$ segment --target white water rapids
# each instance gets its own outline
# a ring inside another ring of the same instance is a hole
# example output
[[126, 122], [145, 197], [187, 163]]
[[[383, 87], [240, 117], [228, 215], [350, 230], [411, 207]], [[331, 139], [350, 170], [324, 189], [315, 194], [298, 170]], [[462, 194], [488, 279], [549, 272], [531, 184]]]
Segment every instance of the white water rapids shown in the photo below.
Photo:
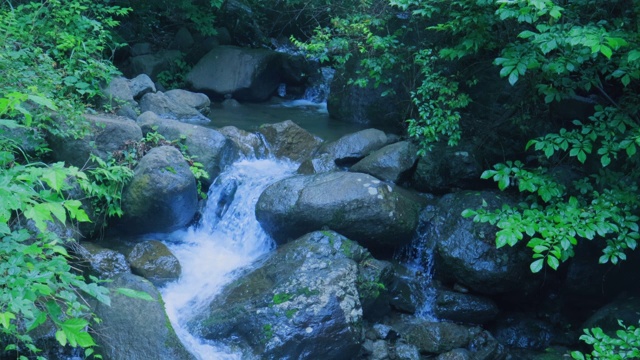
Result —
[[200, 360], [223, 360], [240, 359], [240, 355], [236, 354], [220, 345], [204, 341], [190, 334], [186, 326], [187, 321], [196, 313], [208, 305], [211, 300], [221, 291], [223, 286], [233, 280], [236, 270], [248, 266], [260, 256], [272, 250], [274, 246], [273, 242], [260, 226], [255, 217], [255, 205], [262, 191], [269, 185], [292, 174], [296, 170], [293, 164], [272, 160], [243, 160], [234, 164], [221, 174], [209, 191], [207, 203], [203, 211], [203, 217], [199, 224], [184, 231], [173, 233], [165, 243], [178, 259], [182, 267], [182, 274], [179, 280], [169, 284], [161, 290], [167, 313], [176, 332], [186, 347], [190, 351]]

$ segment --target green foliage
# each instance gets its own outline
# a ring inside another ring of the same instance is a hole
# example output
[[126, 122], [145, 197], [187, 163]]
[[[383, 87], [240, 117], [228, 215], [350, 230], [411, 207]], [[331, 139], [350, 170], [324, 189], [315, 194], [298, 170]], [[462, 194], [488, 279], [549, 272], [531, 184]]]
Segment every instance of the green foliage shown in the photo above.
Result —
[[90, 160], [96, 166], [86, 169], [87, 177], [79, 179], [79, 183], [82, 189], [91, 200], [95, 216], [104, 218], [117, 216], [120, 217], [124, 214], [121, 207], [121, 198], [123, 189], [133, 176], [133, 171], [127, 166], [118, 164], [113, 159], [107, 162], [92, 154]]
[[275, 293], [272, 300], [274, 305], [278, 305], [289, 301], [293, 298], [293, 295], [292, 294], [284, 293], [277, 293], [276, 295]]
[[[108, 290], [98, 284], [97, 278], [90, 284], [81, 276], [74, 273], [69, 262], [70, 257], [65, 246], [70, 239], [62, 238], [48, 227], [55, 223], [66, 225], [68, 220], [83, 222], [89, 221], [87, 214], [82, 210], [80, 201], [64, 196], [72, 186], [69, 179], [86, 179], [86, 174], [74, 167], [66, 167], [61, 162], [49, 165], [38, 163], [21, 164], [16, 156], [17, 147], [5, 138], [0, 136], [0, 248], [0, 334], [9, 339], [6, 350], [14, 350], [18, 353], [25, 352], [39, 353], [29, 333], [50, 321], [56, 329], [55, 337], [61, 345], [79, 346], [86, 349], [88, 355], [92, 354], [95, 343], [87, 330], [91, 321], [97, 321], [82, 296], [90, 296], [105, 304], [109, 304]], [[4, 116], [20, 113], [26, 118], [28, 114], [15, 108], [22, 104], [3, 97], [0, 101], [0, 113]], [[5, 119], [2, 124], [14, 127], [23, 127], [16, 120]], [[26, 98], [15, 93], [13, 97]]]
[[186, 85], [186, 77], [190, 70], [191, 70], [191, 66], [187, 62], [182, 59], [177, 59], [169, 64], [169, 69], [163, 71], [158, 74], [157, 78], [158, 82], [162, 84], [165, 88], [170, 89], [184, 88]]
[[620, 320], [619, 323], [621, 329], [616, 332], [615, 337], [612, 337], [603, 332], [602, 328], [585, 329], [583, 334], [579, 339], [593, 347], [593, 351], [586, 355], [579, 351], [573, 351], [571, 355], [573, 359], [578, 360], [603, 359], [610, 360], [635, 359], [640, 358], [640, 328], [632, 326], [624, 326]]

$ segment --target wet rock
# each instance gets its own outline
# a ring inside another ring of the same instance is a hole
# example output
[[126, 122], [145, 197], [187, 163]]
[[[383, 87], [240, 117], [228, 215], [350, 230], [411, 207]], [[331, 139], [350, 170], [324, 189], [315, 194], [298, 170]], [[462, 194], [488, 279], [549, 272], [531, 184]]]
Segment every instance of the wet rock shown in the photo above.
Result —
[[187, 76], [187, 81], [193, 89], [220, 97], [230, 94], [233, 98], [242, 101], [265, 101], [275, 92], [281, 82], [281, 76], [282, 58], [280, 54], [272, 50], [242, 48], [231, 46], [218, 46], [205, 55], [192, 69]]
[[396, 343], [394, 351], [395, 353], [395, 358], [399, 360], [420, 360], [420, 355], [417, 347], [416, 346], [404, 343]]
[[351, 165], [363, 158], [372, 152], [381, 148], [387, 144], [387, 135], [382, 131], [375, 129], [367, 129], [346, 135], [333, 142], [323, 144], [318, 150], [318, 154], [328, 154], [335, 162], [338, 166]]
[[[148, 281], [132, 274], [120, 274], [112, 282], [105, 285], [112, 290], [110, 294], [111, 303], [110, 307], [101, 303], [96, 306], [95, 313], [103, 321], [94, 327], [96, 341], [99, 346], [99, 350], [105, 359], [122, 360], [145, 360], [149, 359], [190, 360], [195, 359], [184, 347], [174, 331], [165, 312], [161, 296], [157, 289]], [[148, 293], [154, 301], [140, 299], [128, 297], [117, 292], [119, 287]]]
[[256, 206], [256, 217], [266, 231], [280, 244], [305, 233], [327, 227], [343, 234], [365, 246], [377, 256], [390, 258], [394, 249], [408, 243], [412, 238], [417, 225], [421, 202], [399, 187], [383, 183], [368, 174], [341, 172], [333, 172], [314, 175], [301, 175], [288, 178], [270, 185], [261, 195]]
[[467, 349], [473, 353], [472, 360], [503, 360], [507, 358], [507, 352], [504, 346], [487, 331], [483, 330], [476, 335], [471, 341], [468, 346]]
[[419, 349], [420, 353], [441, 354], [457, 348], [465, 348], [480, 331], [480, 328], [472, 328], [452, 323], [444, 322], [431, 322], [417, 319], [413, 321], [404, 323], [398, 330], [402, 337], [407, 343], [415, 345]]
[[278, 123], [262, 125], [259, 130], [268, 144], [272, 155], [278, 158], [286, 158], [298, 162], [312, 155], [321, 144], [322, 140], [308, 132], [290, 120]]
[[109, 108], [118, 115], [133, 119], [135, 119], [136, 109], [138, 108], [138, 104], [134, 99], [134, 95], [131, 89], [129, 80], [123, 77], [115, 77], [110, 81], [109, 85], [102, 90], [102, 98], [101, 105]]
[[220, 174], [225, 167], [231, 165], [239, 156], [239, 151], [236, 145], [230, 140], [216, 130], [209, 128], [168, 119], [164, 119], [151, 112], [146, 112], [138, 117], [137, 122], [145, 135], [150, 132], [156, 131], [169, 141], [175, 141], [184, 144], [188, 155], [193, 157], [193, 160], [203, 164], [203, 168], [209, 176], [209, 179], [202, 180], [205, 186], [209, 186], [212, 181]]
[[176, 99], [184, 98], [185, 96], [174, 94], [173, 97], [168, 96], [159, 91], [160, 92], [145, 94], [140, 101], [140, 108], [142, 112], [150, 111], [164, 118], [176, 120], [187, 123], [202, 124], [206, 124], [211, 121], [203, 115], [194, 107], [186, 103], [176, 101]]
[[229, 139], [234, 142], [244, 156], [250, 158], [254, 157], [259, 158], [264, 158], [267, 151], [265, 146], [257, 134], [248, 132], [240, 129], [234, 126], [226, 126], [217, 130]]
[[617, 321], [621, 320], [625, 326], [634, 326], [638, 327], [638, 323], [640, 320], [640, 297], [636, 296], [623, 295], [596, 311], [584, 324], [581, 328], [591, 328], [598, 327], [611, 336], [615, 335], [616, 331], [621, 329]]
[[530, 314], [522, 313], [515, 313], [503, 317], [497, 320], [492, 331], [495, 337], [500, 343], [510, 347], [528, 349], [542, 350], [550, 345], [555, 333], [552, 325], [545, 321], [534, 317]]
[[162, 286], [168, 282], [178, 279], [181, 273], [181, 266], [178, 260], [163, 243], [155, 240], [148, 240], [135, 245], [126, 257], [131, 267], [131, 271], [135, 274], [143, 277], [150, 281], [157, 286]]
[[308, 234], [279, 248], [276, 252], [259, 262], [254, 269], [243, 275], [226, 287], [218, 297], [212, 301], [207, 310], [193, 319], [188, 325], [200, 336], [215, 341], [230, 341], [232, 346], [249, 347], [263, 359], [282, 359], [286, 358], [305, 359], [353, 359], [359, 350], [362, 334], [362, 312], [357, 284], [361, 263], [370, 258], [366, 250], [335, 232], [323, 231]]
[[484, 297], [443, 290], [440, 290], [436, 298], [434, 312], [439, 319], [444, 319], [461, 323], [470, 323], [481, 324], [486, 323], [494, 319], [497, 315], [499, 310], [495, 302], [488, 298]]
[[123, 117], [104, 114], [98, 115], [83, 115], [88, 122], [90, 129], [85, 137], [77, 139], [70, 137], [62, 137], [58, 135], [50, 134], [47, 139], [49, 146], [52, 150], [51, 154], [55, 161], [63, 161], [70, 165], [76, 166], [80, 168], [84, 167], [88, 163], [91, 153], [106, 161], [113, 152], [119, 150], [124, 147], [129, 143], [139, 141], [142, 137], [142, 132], [140, 128], [133, 120]]
[[480, 177], [482, 170], [480, 163], [476, 160], [472, 149], [463, 147], [451, 147], [444, 145], [435, 145], [434, 148], [418, 160], [416, 169], [412, 179], [413, 187], [419, 191], [431, 193], [444, 193], [456, 188], [469, 189], [477, 188], [480, 181]]
[[83, 243], [74, 247], [74, 251], [81, 261], [82, 265], [86, 266], [90, 274], [102, 279], [109, 279], [114, 277], [119, 274], [126, 273], [130, 273], [130, 267], [126, 260], [124, 255], [116, 251], [104, 248], [96, 244], [89, 242], [83, 242]]
[[436, 357], [436, 360], [474, 360], [472, 353], [465, 349], [455, 349], [448, 352], [441, 354]]
[[436, 241], [436, 264], [441, 274], [448, 276], [454, 281], [480, 294], [497, 294], [510, 292], [521, 294], [528, 294], [538, 288], [540, 278], [531, 273], [529, 266], [531, 261], [530, 254], [522, 242], [513, 247], [506, 246], [497, 250], [495, 246], [496, 227], [486, 223], [475, 223], [470, 219], [466, 219], [461, 216], [462, 211], [468, 208], [479, 208], [485, 200], [489, 209], [494, 209], [506, 204], [514, 204], [513, 200], [504, 194], [484, 191], [485, 192], [461, 192], [445, 195], [436, 205], [425, 229], [425, 237]]
[[188, 224], [196, 213], [197, 205], [197, 195], [195, 179], [188, 165], [179, 151], [173, 147], [167, 146], [162, 146], [153, 149], [142, 158], [134, 170], [134, 176], [123, 192], [122, 201], [123, 217], [116, 221], [116, 226], [121, 232], [129, 234], [138, 234], [152, 232], [168, 232], [176, 230]]
[[381, 180], [386, 181], [390, 181], [396, 183], [404, 179], [408, 171], [412, 168], [418, 157], [416, 148], [409, 141], [401, 141], [384, 147], [373, 152], [352, 166], [350, 171], [366, 173], [376, 177]]

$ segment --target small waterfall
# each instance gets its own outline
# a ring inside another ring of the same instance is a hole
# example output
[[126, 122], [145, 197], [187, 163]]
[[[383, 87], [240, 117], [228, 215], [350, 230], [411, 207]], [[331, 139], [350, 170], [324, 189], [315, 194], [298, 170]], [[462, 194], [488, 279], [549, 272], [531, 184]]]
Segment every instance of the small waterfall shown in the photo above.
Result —
[[433, 321], [437, 321], [433, 307], [435, 303], [436, 291], [433, 286], [434, 266], [435, 242], [430, 239], [426, 227], [424, 218], [423, 223], [418, 229], [414, 238], [411, 243], [406, 247], [395, 257], [406, 269], [411, 274], [411, 278], [406, 280], [412, 285], [412, 292], [415, 298], [413, 300], [417, 305], [416, 316]]
[[208, 305], [209, 301], [222, 290], [223, 286], [234, 279], [235, 270], [248, 266], [260, 256], [272, 250], [274, 246], [273, 242], [263, 230], [255, 218], [254, 209], [259, 196], [266, 187], [276, 181], [291, 175], [296, 170], [293, 164], [267, 159], [269, 160], [243, 160], [236, 163], [219, 176], [209, 191], [207, 203], [200, 224], [186, 230], [172, 234], [166, 244], [182, 264], [182, 277], [177, 281], [169, 284], [161, 290], [167, 313], [176, 332], [187, 348], [200, 360], [229, 360], [242, 358], [231, 350], [195, 337], [189, 333], [186, 323], [193, 315]]

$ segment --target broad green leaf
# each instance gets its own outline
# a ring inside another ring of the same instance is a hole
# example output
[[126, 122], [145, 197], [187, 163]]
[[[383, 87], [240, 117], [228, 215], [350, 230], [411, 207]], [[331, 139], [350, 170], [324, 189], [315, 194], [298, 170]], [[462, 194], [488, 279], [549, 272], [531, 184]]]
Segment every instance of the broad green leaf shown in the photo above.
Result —
[[611, 58], [612, 54], [612, 49], [607, 46], [603, 45], [601, 45], [599, 50], [603, 55], [609, 59]]
[[10, 326], [10, 321], [16, 319], [16, 318], [14, 314], [10, 312], [4, 312], [0, 313], [0, 324], [6, 329], [8, 329]]
[[543, 260], [545, 259], [540, 259], [536, 260], [530, 264], [530, 269], [532, 273], [536, 273], [540, 272], [543, 266]]
[[127, 288], [119, 288], [115, 290], [118, 293], [131, 298], [140, 299], [148, 301], [157, 301], [147, 293], [143, 291], [139, 291]]
[[559, 261], [556, 257], [552, 256], [548, 256], [547, 259], [547, 263], [552, 269], [557, 270], [559, 266]]

